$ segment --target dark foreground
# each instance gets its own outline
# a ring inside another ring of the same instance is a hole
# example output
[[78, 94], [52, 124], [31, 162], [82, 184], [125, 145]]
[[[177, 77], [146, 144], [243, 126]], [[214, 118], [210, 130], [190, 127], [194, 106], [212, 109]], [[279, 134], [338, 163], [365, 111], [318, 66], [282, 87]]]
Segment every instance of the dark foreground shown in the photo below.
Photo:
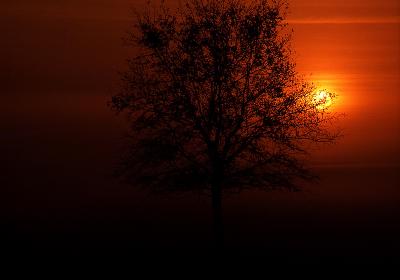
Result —
[[[14, 255], [37, 254], [72, 254], [77, 255], [110, 253], [119, 255], [144, 256], [216, 254], [213, 244], [210, 204], [208, 198], [194, 195], [163, 197], [148, 195], [123, 185], [84, 185], [78, 186], [67, 180], [52, 184], [26, 184], [23, 191], [14, 194], [14, 200], [2, 201], [2, 243], [3, 253]], [[398, 170], [389, 168], [382, 169], [354, 168], [337, 169], [330, 168], [321, 171], [323, 178], [321, 184], [307, 188], [301, 193], [267, 193], [249, 192], [226, 198], [224, 202], [224, 215], [225, 247], [223, 252], [230, 256], [260, 256], [268, 258], [302, 261], [330, 258], [358, 261], [372, 260], [377, 261], [398, 259], [400, 229], [399, 192], [395, 184], [398, 180]]]
[[[28, 254], [62, 255], [68, 253], [76, 256], [95, 253], [111, 256], [126, 254], [131, 256], [156, 255], [215, 255], [213, 248], [211, 205], [210, 198], [193, 194], [169, 197], [153, 195], [119, 183], [112, 176], [113, 167], [121, 152], [120, 138], [123, 133], [122, 125], [112, 119], [112, 113], [87, 114], [76, 109], [75, 98], [71, 98], [71, 104], [63, 100], [61, 111], [56, 105], [43, 114], [30, 115], [29, 110], [20, 111], [19, 118], [0, 123], [2, 130], [7, 132], [1, 138], [2, 169], [0, 202], [1, 238], [1, 254], [19, 257]], [[229, 256], [261, 256], [266, 258], [302, 261], [334, 258], [355, 261], [374, 260], [398, 260], [400, 248], [400, 170], [396, 164], [375, 166], [371, 163], [358, 165], [351, 164], [317, 168], [316, 172], [322, 177], [320, 183], [307, 186], [299, 193], [275, 192], [246, 192], [224, 198], [223, 206], [225, 241], [224, 253]], [[99, 107], [104, 106], [106, 100], [99, 100]], [[46, 99], [46, 103], [57, 104], [54, 100]], [[50, 117], [58, 111], [57, 118]], [[47, 105], [37, 102], [38, 107]], [[71, 105], [71, 113], [66, 113]]]

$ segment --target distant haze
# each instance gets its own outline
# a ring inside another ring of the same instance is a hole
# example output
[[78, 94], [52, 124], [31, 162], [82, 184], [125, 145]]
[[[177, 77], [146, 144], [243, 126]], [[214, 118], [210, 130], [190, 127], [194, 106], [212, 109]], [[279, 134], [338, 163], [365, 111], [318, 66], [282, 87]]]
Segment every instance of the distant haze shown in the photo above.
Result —
[[[399, 112], [400, 90], [400, 3], [394, 0], [376, 1], [349, 0], [345, 1], [290, 1], [289, 23], [294, 30], [294, 44], [299, 71], [319, 86], [337, 92], [339, 96], [334, 110], [348, 114], [341, 124], [346, 135], [336, 146], [326, 149], [315, 158], [315, 163], [398, 165], [400, 156], [400, 117]], [[146, 1], [94, 1], [3, 1], [0, 13], [3, 22], [0, 26], [2, 37], [0, 70], [1, 90], [7, 104], [15, 104], [17, 108], [8, 105], [1, 111], [9, 119], [22, 119], [28, 115], [36, 118], [48, 114], [48, 119], [56, 119], [62, 115], [72, 115], [84, 109], [84, 115], [109, 114], [105, 105], [107, 97], [118, 88], [118, 71], [124, 69], [124, 61], [132, 51], [122, 45], [122, 38], [130, 26], [131, 8], [141, 11]], [[73, 95], [90, 102], [97, 100], [90, 104], [74, 103]], [[51, 104], [52, 99], [57, 99], [57, 105]], [[42, 125], [46, 126], [46, 120], [40, 120]], [[175, 5], [178, 1], [166, 1]], [[83, 98], [89, 95], [93, 98]]]
[[[146, 253], [154, 253], [148, 248], [171, 248], [165, 252], [174, 252], [179, 245], [186, 248], [210, 246], [211, 214], [208, 198], [192, 195], [171, 200], [158, 196], [150, 196], [133, 187], [122, 184], [111, 175], [124, 149], [123, 137], [128, 129], [125, 119], [112, 113], [106, 104], [119, 85], [118, 72], [126, 68], [125, 61], [134, 52], [122, 44], [122, 38], [130, 26], [131, 7], [141, 10], [148, 0], [2, 0], [0, 4], [0, 94], [0, 129], [1, 177], [0, 212], [2, 244], [19, 257], [23, 255], [19, 249], [36, 248], [35, 254], [49, 248], [65, 247], [79, 255], [82, 247], [103, 249], [109, 247], [131, 248], [129, 255], [136, 253], [142, 247]], [[400, 0], [296, 0], [290, 2], [289, 24], [294, 29], [293, 44], [299, 72], [318, 86], [337, 93], [339, 97], [332, 109], [347, 115], [338, 124], [343, 128], [344, 136], [337, 144], [311, 151], [311, 163], [322, 178], [318, 183], [307, 185], [303, 193], [275, 192], [270, 193], [248, 192], [224, 200], [224, 215], [228, 245], [259, 248], [272, 255], [293, 256], [294, 252], [307, 255], [369, 255], [375, 257], [390, 255], [398, 257], [400, 228], [400, 183]]]

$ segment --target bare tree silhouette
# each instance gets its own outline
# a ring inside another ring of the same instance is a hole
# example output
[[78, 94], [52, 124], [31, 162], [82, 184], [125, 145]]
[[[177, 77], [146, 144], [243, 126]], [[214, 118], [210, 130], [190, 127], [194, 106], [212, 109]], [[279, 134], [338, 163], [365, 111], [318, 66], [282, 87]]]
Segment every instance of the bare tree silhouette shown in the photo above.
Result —
[[131, 139], [132, 147], [124, 158], [123, 175], [132, 183], [145, 186], [158, 191], [204, 191], [211, 194], [217, 243], [222, 244], [222, 228], [221, 207], [222, 191], [235, 191], [253, 187], [264, 189], [282, 189], [297, 190], [295, 182], [296, 178], [308, 179], [312, 177], [297, 156], [307, 152], [308, 143], [333, 142], [339, 134], [331, 129], [331, 121], [336, 117], [320, 104], [325, 100], [316, 100], [314, 96], [314, 86], [302, 79], [296, 71], [290, 44], [291, 33], [284, 22], [287, 6], [286, 1], [201, 0], [188, 0], [187, 4], [173, 12], [163, 5], [158, 9], [138, 16], [135, 28], [129, 35], [128, 42], [134, 46], [139, 55], [129, 60], [129, 68], [123, 75], [123, 86], [121, 91], [111, 98], [111, 106], [118, 112], [127, 112], [132, 130]]

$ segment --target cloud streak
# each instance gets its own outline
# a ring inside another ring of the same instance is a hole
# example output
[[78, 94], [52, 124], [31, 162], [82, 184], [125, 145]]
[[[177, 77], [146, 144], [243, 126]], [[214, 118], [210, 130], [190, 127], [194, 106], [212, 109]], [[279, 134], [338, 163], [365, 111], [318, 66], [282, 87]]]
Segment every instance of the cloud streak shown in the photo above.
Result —
[[305, 18], [291, 19], [287, 20], [287, 23], [292, 24], [400, 24], [400, 17], [387, 17], [383, 18], [384, 17], [380, 18], [320, 18], [322, 19]]

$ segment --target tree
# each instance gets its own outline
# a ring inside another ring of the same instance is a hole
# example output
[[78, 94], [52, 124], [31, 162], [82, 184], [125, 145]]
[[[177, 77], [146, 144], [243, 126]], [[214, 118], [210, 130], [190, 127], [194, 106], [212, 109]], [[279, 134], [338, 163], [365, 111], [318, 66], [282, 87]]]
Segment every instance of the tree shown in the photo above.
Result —
[[339, 135], [330, 129], [330, 123], [335, 116], [322, 106], [325, 100], [315, 100], [315, 87], [300, 77], [295, 68], [290, 45], [291, 32], [287, 30], [284, 18], [287, 7], [287, 2], [260, 0], [251, 1], [231, 0], [189, 0], [185, 6], [172, 12], [164, 4], [159, 9], [138, 16], [136, 24], [128, 39], [139, 55], [129, 60], [128, 69], [123, 75], [123, 86], [121, 91], [112, 97], [111, 105], [118, 112], [127, 112], [132, 130], [132, 147], [124, 162], [124, 174], [131, 182], [161, 191], [205, 191], [210, 193], [215, 216], [217, 236], [221, 237], [221, 199], [223, 190], [239, 190], [253, 186], [265, 189], [285, 188], [296, 191], [295, 179], [300, 178], [306, 179], [312, 177], [298, 158], [307, 151], [308, 143], [333, 142]]

